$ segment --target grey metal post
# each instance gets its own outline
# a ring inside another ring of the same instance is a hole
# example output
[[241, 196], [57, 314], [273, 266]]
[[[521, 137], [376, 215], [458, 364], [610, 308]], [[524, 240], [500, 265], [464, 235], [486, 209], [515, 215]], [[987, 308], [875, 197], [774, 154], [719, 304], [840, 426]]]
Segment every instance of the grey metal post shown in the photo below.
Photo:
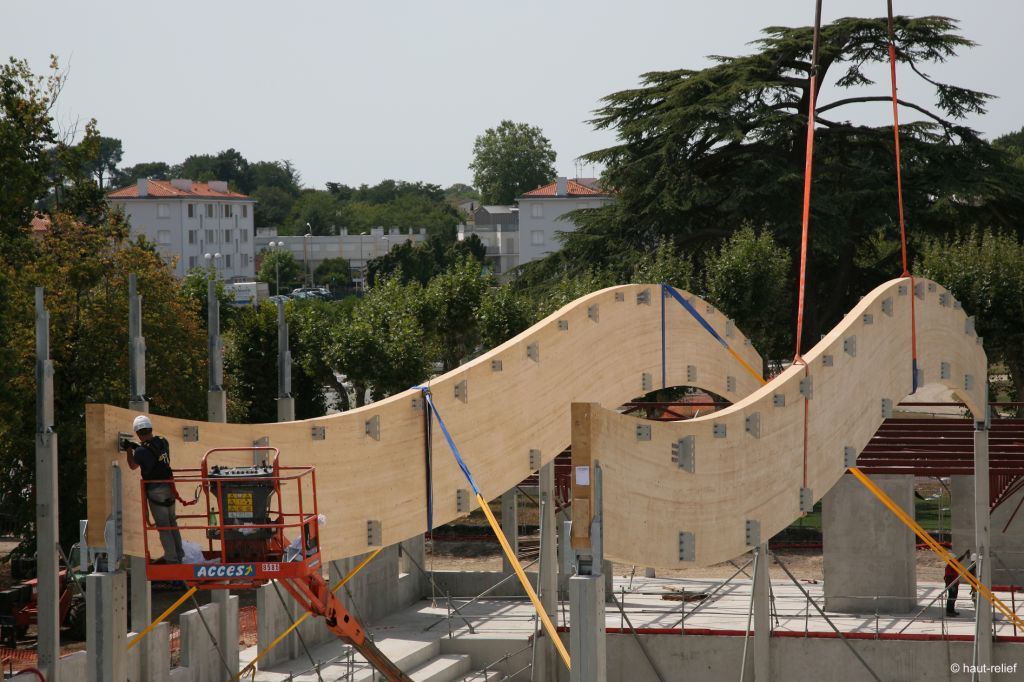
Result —
[[278, 329], [278, 389], [277, 408], [278, 422], [294, 421], [295, 417], [294, 399], [291, 395], [291, 356], [288, 346], [288, 327], [285, 317], [285, 304], [282, 298], [276, 298]]
[[[134, 412], [149, 413], [148, 401], [145, 396], [146, 388], [145, 355], [146, 351], [145, 339], [142, 334], [142, 296], [137, 293], [137, 277], [135, 273], [129, 273], [129, 409]], [[146, 563], [144, 557], [129, 556], [131, 603], [129, 628], [135, 632], [140, 632], [152, 622], [151, 588], [146, 575]], [[149, 647], [143, 647], [140, 651], [140, 673], [144, 679], [150, 677], [149, 664]]]
[[[541, 603], [551, 621], [556, 623], [558, 603], [558, 581], [555, 521], [555, 499], [554, 464], [551, 462], [538, 469], [538, 482], [540, 505], [540, 551], [538, 571]], [[540, 652], [543, 662], [540, 668], [544, 673], [544, 680], [555, 680], [558, 663], [556, 651], [551, 640], [544, 638]]]
[[[975, 522], [975, 543], [978, 556], [978, 580], [986, 586], [991, 586], [990, 535], [990, 504], [989, 443], [990, 409], [986, 404], [986, 410], [982, 421], [975, 421], [974, 444]], [[987, 671], [992, 662], [992, 608], [990, 602], [977, 594], [976, 620], [977, 664]], [[991, 672], [981, 672], [977, 678], [982, 682], [989, 682], [992, 678]]]
[[[226, 423], [226, 394], [223, 388], [223, 348], [220, 330], [219, 300], [217, 296], [217, 282], [211, 278], [208, 282], [207, 300], [208, 304], [208, 421], [212, 423]], [[218, 626], [217, 639], [227, 667], [236, 673], [239, 669], [238, 620], [230, 618], [232, 601], [230, 590], [212, 590], [211, 601], [218, 609]]]
[[44, 289], [38, 286], [35, 290], [36, 356], [36, 470], [35, 474], [37, 550], [38, 666], [47, 679], [59, 679], [60, 640], [59, 635], [58, 530], [59, 508], [57, 492], [58, 488], [58, 462], [57, 435], [54, 430], [53, 366], [49, 356], [49, 315], [44, 306]]
[[[517, 492], [514, 488], [502, 494], [501, 499], [501, 528], [514, 554], [518, 555], [519, 550], [518, 539], [517, 496]], [[502, 571], [510, 575], [513, 571], [512, 565], [507, 557], [503, 555]]]
[[754, 677], [757, 682], [765, 682], [770, 679], [770, 646], [771, 624], [770, 580], [768, 568], [768, 548], [767, 543], [760, 543], [758, 552], [760, 559], [754, 563], [755, 568], [752, 588], [753, 592], [754, 614]]
[[569, 579], [570, 622], [570, 658], [572, 662], [569, 682], [607, 682], [605, 603], [605, 582], [603, 574], [602, 485], [602, 472], [599, 464], [595, 462], [593, 466], [593, 517], [590, 531], [591, 549], [575, 551], [576, 574]]

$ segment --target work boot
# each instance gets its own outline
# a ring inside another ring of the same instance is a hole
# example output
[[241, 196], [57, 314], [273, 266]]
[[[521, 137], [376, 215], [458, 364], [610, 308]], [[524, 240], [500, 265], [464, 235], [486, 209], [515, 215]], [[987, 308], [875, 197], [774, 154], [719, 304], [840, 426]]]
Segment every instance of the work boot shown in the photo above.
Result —
[[946, 613], [947, 616], [954, 617], [958, 616], [961, 614], [957, 611], [953, 610], [947, 610]]

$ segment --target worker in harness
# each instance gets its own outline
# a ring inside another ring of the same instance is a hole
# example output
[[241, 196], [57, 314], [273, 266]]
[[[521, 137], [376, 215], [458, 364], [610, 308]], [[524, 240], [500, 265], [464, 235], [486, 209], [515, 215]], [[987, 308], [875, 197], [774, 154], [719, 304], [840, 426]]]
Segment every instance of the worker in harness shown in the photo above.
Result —
[[156, 564], [166, 563], [173, 564], [181, 563], [184, 554], [180, 532], [177, 527], [176, 508], [176, 492], [173, 482], [173, 472], [170, 465], [169, 452], [169, 444], [165, 438], [153, 434], [152, 423], [147, 415], [138, 415], [133, 422], [133, 429], [140, 442], [136, 444], [126, 439], [121, 442], [121, 447], [125, 450], [129, 467], [133, 470], [141, 469], [142, 480], [149, 482], [145, 487], [148, 504], [156, 527], [169, 529], [159, 531], [160, 542], [164, 553], [163, 557], [152, 562]]

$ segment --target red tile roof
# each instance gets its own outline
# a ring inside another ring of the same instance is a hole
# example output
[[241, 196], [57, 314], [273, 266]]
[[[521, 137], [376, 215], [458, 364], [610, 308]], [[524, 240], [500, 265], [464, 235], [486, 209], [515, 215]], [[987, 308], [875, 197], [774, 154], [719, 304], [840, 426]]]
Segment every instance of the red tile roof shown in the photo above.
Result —
[[[567, 182], [567, 192], [565, 196], [607, 196], [607, 194], [599, 189], [587, 186], [570, 178]], [[523, 197], [555, 197], [557, 189], [557, 181], [522, 194]]]
[[[222, 192], [210, 189], [209, 183], [193, 182], [191, 192], [173, 186], [170, 181], [149, 179], [148, 184], [147, 195], [140, 198], [147, 198], [151, 197], [159, 198], [195, 197], [249, 199], [248, 195], [230, 191]], [[109, 199], [130, 198], [139, 198], [138, 183], [116, 190], [106, 195]]]

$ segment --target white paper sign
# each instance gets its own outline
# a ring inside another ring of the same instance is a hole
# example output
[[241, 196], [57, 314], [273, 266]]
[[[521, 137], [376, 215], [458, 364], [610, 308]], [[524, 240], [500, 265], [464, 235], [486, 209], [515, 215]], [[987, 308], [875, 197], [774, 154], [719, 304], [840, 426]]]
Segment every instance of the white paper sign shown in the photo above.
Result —
[[577, 485], [586, 486], [590, 485], [590, 466], [577, 466], [575, 469], [575, 481]]

